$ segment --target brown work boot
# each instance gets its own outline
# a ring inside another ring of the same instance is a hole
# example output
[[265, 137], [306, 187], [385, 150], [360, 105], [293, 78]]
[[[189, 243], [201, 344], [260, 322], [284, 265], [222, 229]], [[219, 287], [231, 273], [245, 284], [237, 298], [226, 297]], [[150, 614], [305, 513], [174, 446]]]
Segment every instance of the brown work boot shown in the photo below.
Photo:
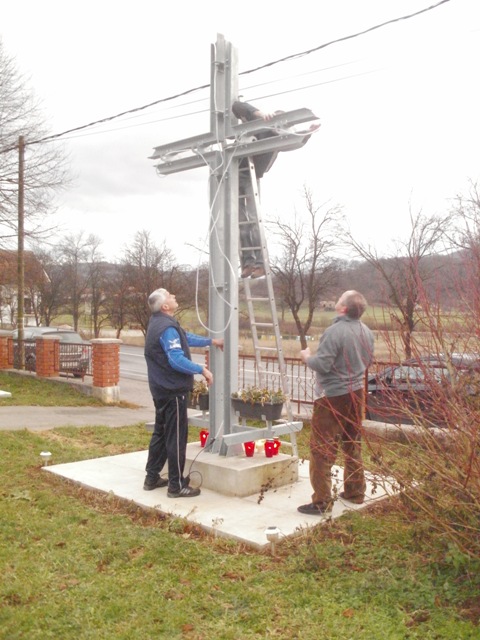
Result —
[[241, 274], [241, 278], [247, 278], [251, 276], [255, 268], [253, 264], [249, 264], [244, 267], [243, 268]]
[[345, 492], [340, 492], [339, 495], [340, 498], [355, 504], [362, 504], [364, 501], [364, 495], [357, 495], [349, 497], [345, 496]]
[[252, 271], [251, 276], [252, 279], [264, 277], [265, 275], [265, 270], [263, 266], [258, 265], [254, 267]]

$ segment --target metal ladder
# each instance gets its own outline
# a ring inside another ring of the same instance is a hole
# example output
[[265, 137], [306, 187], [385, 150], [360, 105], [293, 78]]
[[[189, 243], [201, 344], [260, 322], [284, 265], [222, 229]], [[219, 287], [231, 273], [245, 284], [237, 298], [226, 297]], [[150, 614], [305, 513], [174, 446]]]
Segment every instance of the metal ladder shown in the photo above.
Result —
[[[266, 238], [261, 215], [259, 190], [254, 165], [250, 157], [248, 166], [239, 170], [247, 172], [245, 194], [239, 194], [239, 199], [245, 198], [244, 204], [249, 220], [245, 222], [240, 221], [239, 225], [258, 225], [260, 246], [239, 248], [240, 254], [253, 250], [261, 254], [265, 271], [265, 278], [257, 279], [243, 278], [243, 282], [252, 336], [256, 364], [260, 386], [268, 388], [269, 379], [272, 383], [272, 387], [281, 389], [287, 399], [284, 404], [288, 423], [293, 423], [293, 414], [290, 399], [290, 386], [288, 380], [275, 299]], [[278, 356], [278, 371], [267, 370], [262, 356], [272, 352]], [[270, 321], [258, 321], [258, 306], [268, 302], [270, 314]], [[259, 331], [263, 330], [274, 337], [275, 346], [262, 346]], [[255, 294], [252, 290], [256, 288], [257, 283], [266, 283], [267, 296]], [[298, 451], [295, 432], [289, 432], [293, 455], [298, 456]]]

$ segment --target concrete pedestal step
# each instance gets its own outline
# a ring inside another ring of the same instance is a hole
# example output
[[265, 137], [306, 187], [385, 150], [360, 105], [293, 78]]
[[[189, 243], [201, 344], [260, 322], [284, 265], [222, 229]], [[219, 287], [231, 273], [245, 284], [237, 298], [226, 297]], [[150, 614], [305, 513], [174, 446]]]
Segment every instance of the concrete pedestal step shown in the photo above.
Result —
[[[211, 453], [201, 448], [200, 443], [189, 443], [187, 447], [185, 473], [190, 475], [192, 479], [192, 484], [201, 484], [196, 482], [195, 473], [200, 474], [202, 486], [227, 496], [243, 497], [259, 493], [263, 491], [294, 483], [298, 480], [298, 458], [293, 456], [279, 453], [268, 459], [263, 452], [255, 453], [253, 457], [248, 457], [244, 454], [236, 456], [226, 457]], [[166, 469], [161, 473], [167, 475]]]

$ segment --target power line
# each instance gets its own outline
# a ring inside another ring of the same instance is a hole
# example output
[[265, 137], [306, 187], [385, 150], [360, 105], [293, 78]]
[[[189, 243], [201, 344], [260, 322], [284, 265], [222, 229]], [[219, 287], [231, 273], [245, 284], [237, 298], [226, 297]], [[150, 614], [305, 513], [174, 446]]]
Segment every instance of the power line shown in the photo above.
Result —
[[[354, 64], [359, 60], [340, 63], [338, 64], [311, 70], [307, 72], [292, 74], [271, 80], [262, 82], [258, 84], [249, 85], [242, 88], [242, 91], [247, 91], [261, 87], [286, 81], [287, 80], [300, 78], [304, 76], [314, 75], [323, 72]], [[194, 115], [208, 111], [210, 107], [208, 105], [207, 108], [201, 110], [159, 119], [145, 124], [154, 123]], [[192, 100], [175, 105], [165, 107], [166, 110], [171, 109], [178, 109], [178, 108], [206, 102], [208, 97]], [[124, 119], [126, 121], [143, 117], [143, 114], [140, 113]], [[120, 128], [107, 130], [114, 131], [128, 128], [126, 127], [118, 127]], [[73, 136], [66, 139], [71, 139], [79, 136]], [[88, 135], [97, 135], [95, 134], [85, 134]], [[337, 80], [342, 80], [342, 77]]]
[[[160, 123], [209, 112], [210, 108], [207, 104], [207, 107], [198, 110], [180, 114], [168, 116], [134, 124], [127, 124], [108, 129], [103, 129], [99, 131], [86, 132], [73, 135], [64, 134], [63, 140], [72, 140], [85, 137], [103, 135], [108, 133]], [[258, 100], [278, 96], [297, 91], [301, 91], [331, 83], [340, 82], [376, 72], [375, 69], [328, 80], [284, 90], [260, 96], [256, 96], [253, 100]], [[248, 86], [241, 90], [245, 91], [283, 82], [288, 79], [305, 77], [309, 76], [340, 67], [346, 66], [354, 63], [353, 61], [296, 74]], [[208, 99], [206, 98], [188, 101], [174, 107], [167, 107], [167, 109], [174, 109], [204, 102]], [[144, 114], [137, 114], [128, 118], [123, 122], [140, 117]], [[14, 145], [8, 149], [4, 149], [2, 152], [16, 149], [18, 145]]]
[[[69, 140], [90, 136], [102, 135], [113, 132], [159, 123], [210, 112], [208, 105], [206, 108], [177, 115], [172, 115], [134, 124], [130, 123], [124, 126], [120, 126], [109, 129], [76, 135], [68, 135], [62, 139]], [[319, 82], [312, 84], [300, 86], [259, 96], [255, 96], [252, 100], [259, 100], [283, 95], [294, 92], [298, 92], [325, 85], [352, 79], [377, 72], [378, 68], [362, 72]], [[247, 89], [263, 87], [273, 83], [283, 81], [283, 79], [275, 81], [269, 82], [248, 87]], [[299, 74], [297, 77], [308, 74]]]
[[[394, 23], [412, 18], [437, 8], [451, 0], [441, 0], [435, 4], [410, 14], [391, 19], [368, 28], [362, 31], [335, 39], [311, 49], [284, 57], [242, 72], [238, 75], [247, 75], [265, 68], [270, 67], [288, 60], [299, 58], [310, 54], [332, 45], [352, 39], [366, 34]], [[29, 145], [37, 144], [59, 138], [68, 134], [83, 130], [98, 124], [102, 124], [124, 116], [150, 108], [159, 104], [174, 100], [178, 98], [210, 87], [210, 84], [204, 84], [184, 91], [129, 110], [76, 127], [68, 130], [25, 143]], [[18, 144], [0, 151], [3, 153], [16, 149]]]
[[244, 75], [255, 72], [268, 67], [293, 59], [305, 56], [337, 43], [346, 41], [366, 34], [378, 29], [394, 23], [412, 18], [436, 8], [451, 0], [441, 0], [440, 2], [410, 14], [389, 20], [356, 33], [333, 40], [303, 52], [287, 56], [243, 72], [239, 75]]

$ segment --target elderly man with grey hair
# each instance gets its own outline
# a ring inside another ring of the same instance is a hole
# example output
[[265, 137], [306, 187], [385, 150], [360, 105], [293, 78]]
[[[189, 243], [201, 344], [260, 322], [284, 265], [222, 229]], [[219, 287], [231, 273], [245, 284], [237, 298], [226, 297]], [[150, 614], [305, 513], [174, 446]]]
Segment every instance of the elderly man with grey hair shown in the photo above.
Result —
[[[202, 374], [210, 386], [213, 381], [213, 374], [205, 367], [192, 361], [189, 348], [213, 346], [223, 349], [223, 339], [212, 339], [185, 332], [173, 316], [179, 307], [175, 296], [161, 287], [150, 294], [148, 304], [152, 314], [150, 318], [145, 341], [145, 355], [147, 366], [149, 386], [155, 407], [155, 424], [149, 447], [144, 486], [145, 491], [168, 486], [167, 496], [171, 498], [194, 497], [200, 495], [200, 489], [189, 486], [189, 480], [183, 476], [185, 466], [188, 431], [188, 417], [187, 412], [188, 396], [193, 387], [194, 374]], [[168, 479], [160, 477], [160, 471], [168, 461]]]
[[301, 359], [316, 373], [315, 398], [311, 425], [310, 448], [310, 479], [313, 489], [312, 502], [298, 507], [299, 512], [310, 515], [322, 515], [332, 510], [331, 471], [336, 459], [339, 441], [345, 456], [344, 479], [344, 491], [339, 494], [342, 499], [359, 504], [363, 502], [366, 486], [361, 451], [361, 430], [365, 401], [365, 371], [373, 359], [374, 339], [372, 332], [360, 319], [368, 305], [364, 296], [356, 291], [351, 290], [343, 293], [336, 304], [335, 309], [338, 315], [321, 337], [316, 354], [312, 356], [308, 348], [300, 352]]

